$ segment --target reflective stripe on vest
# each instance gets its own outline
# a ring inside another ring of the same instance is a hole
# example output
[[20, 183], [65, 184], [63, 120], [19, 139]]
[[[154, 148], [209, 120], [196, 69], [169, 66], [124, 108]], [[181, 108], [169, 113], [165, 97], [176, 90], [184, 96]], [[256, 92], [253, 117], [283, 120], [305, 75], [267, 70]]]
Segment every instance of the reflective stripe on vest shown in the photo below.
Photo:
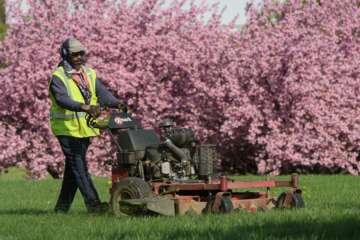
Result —
[[71, 114], [66, 114], [55, 112], [51, 112], [50, 115], [50, 119], [73, 119], [83, 117], [85, 117], [86, 113], [84, 112], [79, 112]]

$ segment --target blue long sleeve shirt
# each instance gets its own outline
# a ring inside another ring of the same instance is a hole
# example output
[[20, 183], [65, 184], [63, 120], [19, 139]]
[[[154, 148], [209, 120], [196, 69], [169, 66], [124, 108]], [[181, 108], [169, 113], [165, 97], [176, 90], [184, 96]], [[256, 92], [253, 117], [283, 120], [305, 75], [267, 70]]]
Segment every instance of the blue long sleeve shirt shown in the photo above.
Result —
[[[81, 108], [82, 103], [75, 101], [68, 96], [67, 90], [65, 85], [59, 77], [53, 76], [51, 80], [50, 87], [50, 91], [55, 100], [59, 106], [66, 109], [77, 112], [82, 111]], [[105, 87], [99, 79], [97, 79], [95, 88], [96, 90], [96, 95], [98, 99], [100, 105], [110, 107], [117, 107], [122, 101], [113, 96]]]

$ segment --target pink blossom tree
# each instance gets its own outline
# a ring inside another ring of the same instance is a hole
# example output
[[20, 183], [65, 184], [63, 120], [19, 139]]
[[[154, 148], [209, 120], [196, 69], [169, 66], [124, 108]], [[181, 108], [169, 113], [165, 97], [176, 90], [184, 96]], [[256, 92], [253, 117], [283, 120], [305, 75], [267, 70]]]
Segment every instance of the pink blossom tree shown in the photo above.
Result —
[[[10, 144], [1, 146], [3, 152], [12, 152], [11, 159], [6, 155], [0, 159], [2, 168], [17, 163], [25, 166], [32, 175], [43, 176], [47, 168], [63, 168], [63, 158], [56, 140], [49, 131], [49, 113], [48, 82], [52, 72], [59, 61], [58, 49], [62, 41], [69, 36], [74, 36], [82, 40], [89, 50], [88, 63], [97, 70], [100, 77], [111, 90], [119, 97], [127, 100], [145, 126], [154, 126], [163, 116], [174, 115], [178, 122], [196, 126], [196, 131], [204, 138], [217, 133], [221, 122], [216, 117], [221, 115], [219, 98], [213, 88], [221, 84], [217, 81], [219, 60], [229, 46], [227, 35], [232, 26], [221, 26], [220, 13], [216, 6], [198, 5], [188, 1], [175, 1], [168, 7], [163, 7], [161, 1], [152, 0], [140, 1], [130, 5], [123, 1], [118, 4], [114, 1], [28, 1], [29, 10], [21, 14], [20, 1], [12, 1], [11, 14], [14, 20], [5, 40], [0, 44], [0, 61], [8, 66], [0, 70], [4, 84], [0, 96], [1, 120], [17, 131], [11, 131], [6, 128], [1, 138], [9, 142], [19, 143], [19, 148], [13, 149]], [[90, 168], [95, 174], [102, 174], [106, 169], [102, 163], [111, 156], [110, 140], [106, 137], [94, 140], [88, 155]], [[209, 12], [213, 17], [205, 24], [203, 20]], [[183, 8], [187, 2], [189, 7]], [[17, 142], [19, 137], [23, 142]]]
[[[145, 0], [129, 5], [124, 1], [82, 1], [28, 0], [29, 10], [21, 15], [20, 1], [14, 1], [11, 11], [15, 19], [5, 39], [0, 45], [0, 63], [7, 66], [0, 70], [3, 86], [0, 91], [1, 146], [0, 169], [17, 164], [25, 166], [33, 176], [42, 177], [48, 168], [61, 169], [63, 165], [63, 158], [56, 140], [49, 131], [49, 114], [48, 82], [52, 71], [59, 61], [58, 47], [65, 38], [74, 36], [82, 40], [89, 50], [88, 63], [98, 71], [98, 75], [116, 95], [128, 101], [135, 113], [146, 127], [154, 127], [159, 120], [167, 116], [173, 116], [178, 124], [192, 127], [202, 141], [216, 141], [226, 166], [230, 164], [245, 171], [276, 174], [295, 166], [307, 167], [342, 168], [355, 175], [359, 172], [358, 154], [359, 132], [358, 61], [359, 21], [357, 0], [303, 1], [291, 0], [284, 2], [264, 1], [262, 9], [249, 6], [247, 23], [241, 30], [235, 29], [235, 21], [224, 27], [221, 23], [221, 10], [206, 4], [195, 5], [193, 1], [175, 1], [168, 7], [163, 7], [161, 1]], [[106, 174], [104, 163], [112, 154], [110, 141], [106, 135], [94, 140], [88, 155], [90, 168], [96, 174]], [[208, 22], [204, 20], [208, 14], [213, 15]], [[186, 2], [190, 7], [184, 9]]]
[[360, 58], [359, 45], [359, 8], [358, 1], [351, 0], [337, 1], [302, 1], [290, 0], [285, 2], [265, 1], [261, 12], [250, 6], [249, 11], [249, 20], [245, 28], [238, 35], [239, 47], [236, 54], [240, 56], [233, 65], [232, 72], [238, 77], [232, 81], [232, 95], [236, 98], [225, 111], [227, 118], [222, 127], [222, 132], [228, 135], [229, 148], [234, 149], [243, 140], [248, 141], [256, 150], [254, 156], [260, 173], [270, 172], [276, 174], [290, 166], [300, 166], [312, 169], [319, 167], [330, 169], [339, 168], [357, 175], [360, 169], [358, 158], [360, 130], [359, 63]]

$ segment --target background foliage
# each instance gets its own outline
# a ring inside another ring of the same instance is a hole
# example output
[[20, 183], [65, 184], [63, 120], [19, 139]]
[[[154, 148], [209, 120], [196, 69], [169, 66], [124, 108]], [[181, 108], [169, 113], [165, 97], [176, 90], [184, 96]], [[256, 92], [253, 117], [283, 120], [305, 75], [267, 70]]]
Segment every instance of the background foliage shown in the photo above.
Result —
[[239, 34], [239, 47], [234, 50], [237, 59], [230, 69], [237, 77], [230, 80], [232, 94], [236, 100], [231, 102], [224, 112], [227, 118], [222, 126], [222, 132], [227, 132], [232, 140], [229, 145], [233, 149], [244, 138], [257, 148], [255, 156], [259, 172], [269, 171], [275, 173], [298, 166], [314, 170], [325, 168], [335, 170], [341, 168], [356, 175], [359, 171], [358, 153], [359, 149], [359, 38], [359, 12], [358, 1], [346, 0], [344, 1], [286, 1], [282, 3], [275, 1], [265, 1], [261, 14], [250, 6], [249, 13], [250, 17], [247, 25]]
[[[168, 7], [162, 7], [162, 2], [157, 0], [143, 0], [130, 5], [123, 1], [62, 1], [48, 0], [40, 1], [28, 0], [29, 8], [25, 13], [20, 7], [21, 0], [13, 0], [9, 10], [15, 20], [0, 47], [0, 62], [5, 68], [0, 69], [4, 87], [0, 91], [0, 168], [6, 168], [16, 164], [24, 166], [36, 177], [44, 176], [47, 168], [63, 169], [63, 158], [56, 140], [49, 131], [48, 120], [49, 113], [48, 82], [52, 72], [59, 61], [58, 47], [66, 37], [74, 36], [82, 40], [89, 50], [87, 63], [95, 68], [107, 86], [119, 97], [127, 100], [146, 127], [153, 126], [162, 118], [172, 116], [178, 124], [192, 127], [201, 140], [217, 143], [225, 167], [240, 171], [277, 174], [298, 169], [346, 171], [356, 175], [360, 170], [358, 159], [360, 118], [359, 109], [359, 8], [356, 0], [310, 1], [289, 0], [282, 3], [277, 1], [264, 1], [263, 6], [260, 10], [252, 5], [248, 5], [248, 22], [240, 29], [235, 28], [235, 22], [224, 26], [221, 22], [221, 11], [214, 6], [208, 6], [205, 1], [199, 6], [190, 1], [175, 1]], [[103, 162], [112, 155], [109, 138], [105, 136], [94, 140], [89, 155], [90, 169], [97, 174], [107, 173]], [[207, 15], [212, 16], [208, 22], [203, 21]], [[183, 7], [186, 2], [190, 8]]]

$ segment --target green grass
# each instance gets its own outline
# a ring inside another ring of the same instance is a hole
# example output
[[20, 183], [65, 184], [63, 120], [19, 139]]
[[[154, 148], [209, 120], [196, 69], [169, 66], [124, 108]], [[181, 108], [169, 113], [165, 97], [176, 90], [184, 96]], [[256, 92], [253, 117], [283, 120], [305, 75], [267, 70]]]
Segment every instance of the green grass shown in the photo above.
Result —
[[[13, 239], [122, 239], [360, 239], [360, 194], [358, 177], [342, 175], [328, 176], [300, 176], [300, 182], [304, 190], [304, 197], [307, 208], [298, 210], [276, 210], [254, 213], [241, 212], [225, 215], [212, 215], [169, 217], [127, 217], [117, 218], [111, 215], [97, 215], [87, 214], [79, 192], [69, 214], [53, 214], [53, 209], [62, 180], [45, 179], [41, 181], [25, 180], [23, 172], [12, 169], [9, 174], [0, 174], [0, 240]], [[96, 178], [95, 182], [103, 200], [108, 200], [108, 179]], [[247, 176], [239, 179], [264, 179], [261, 177]]]

